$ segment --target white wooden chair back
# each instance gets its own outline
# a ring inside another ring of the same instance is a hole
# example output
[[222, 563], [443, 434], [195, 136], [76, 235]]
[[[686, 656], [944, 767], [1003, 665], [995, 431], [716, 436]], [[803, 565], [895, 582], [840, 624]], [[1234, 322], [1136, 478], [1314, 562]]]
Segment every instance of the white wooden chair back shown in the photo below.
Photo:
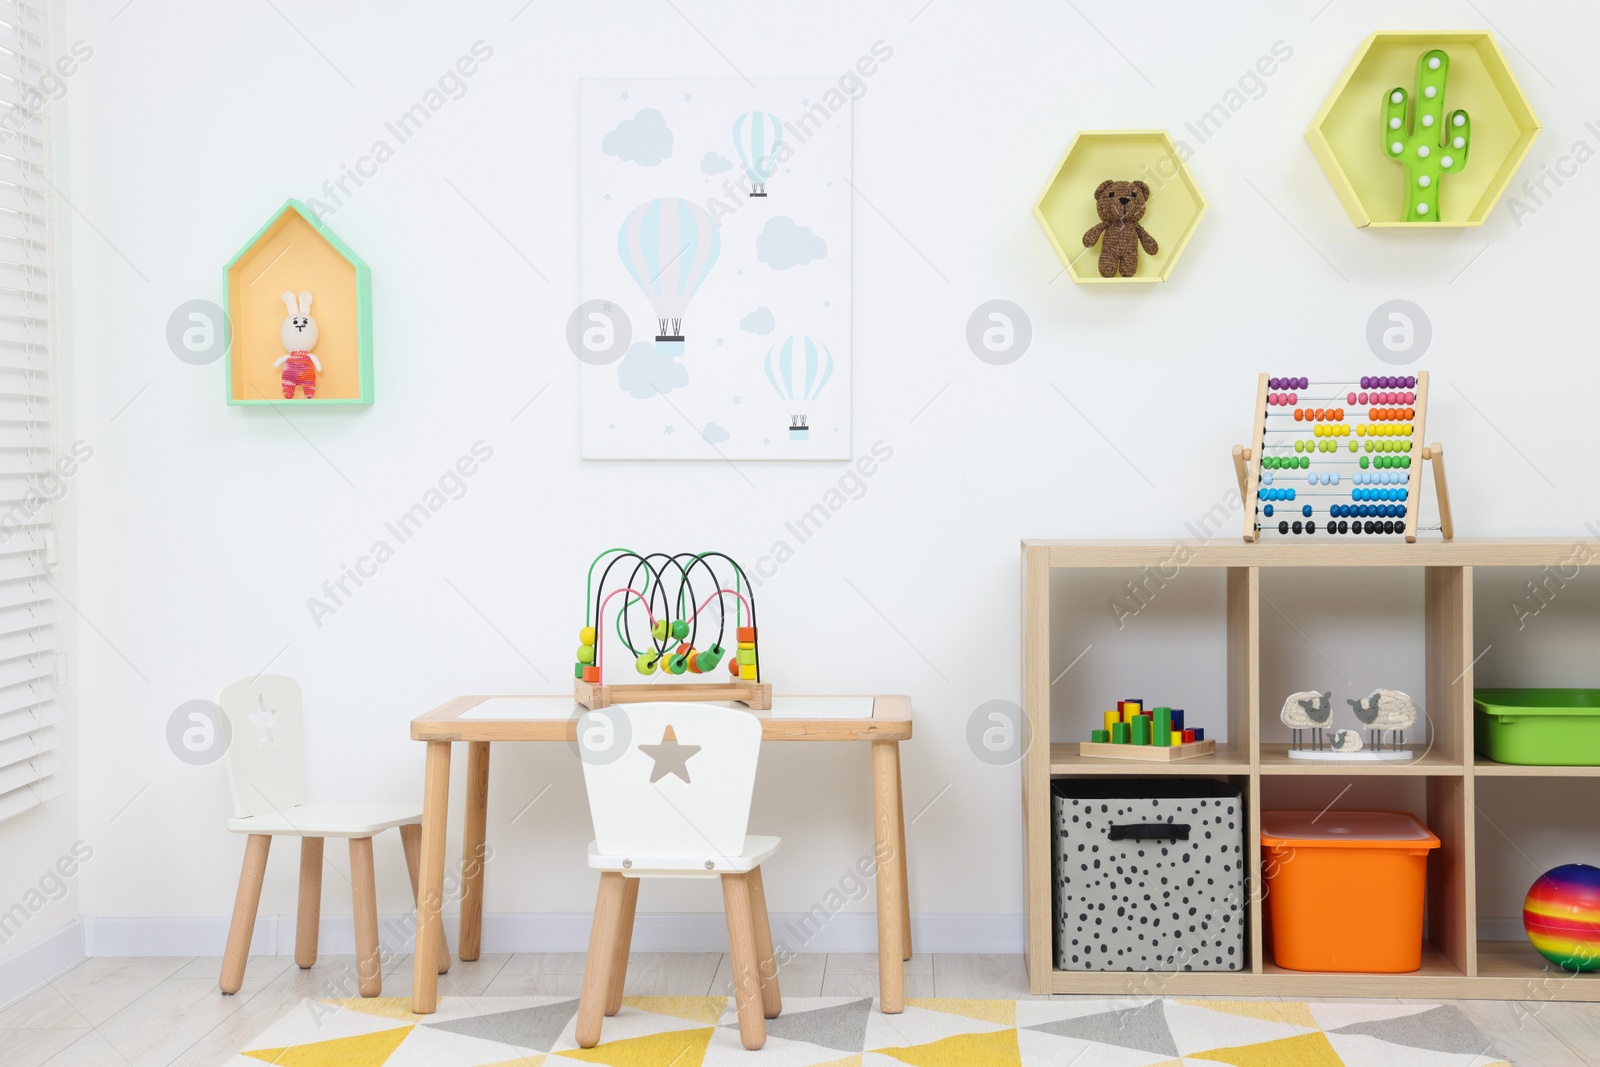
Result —
[[237, 819], [269, 814], [304, 803], [306, 796], [301, 688], [294, 679], [282, 676], [265, 675], [233, 683], [222, 690], [216, 701], [227, 716], [232, 733], [227, 754], [228, 777]]
[[[609, 707], [579, 720], [579, 745], [598, 852], [603, 855], [649, 857], [655, 860], [682, 861], [686, 868], [702, 866], [705, 860], [737, 856], [743, 851], [763, 728], [758, 718], [744, 709], [692, 703], [664, 702]], [[585, 730], [606, 728], [594, 716], [612, 716], [618, 745], [622, 728], [629, 731], [625, 750], [620, 754], [585, 745]], [[680, 767], [688, 773], [688, 782], [672, 769]], [[677, 741], [665, 739], [669, 726]]]

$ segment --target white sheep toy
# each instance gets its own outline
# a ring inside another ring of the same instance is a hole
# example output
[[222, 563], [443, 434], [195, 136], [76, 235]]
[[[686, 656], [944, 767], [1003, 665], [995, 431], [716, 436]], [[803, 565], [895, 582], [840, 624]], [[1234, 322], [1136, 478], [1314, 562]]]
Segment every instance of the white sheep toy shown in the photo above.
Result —
[[1360, 751], [1363, 747], [1363, 743], [1358, 731], [1343, 729], [1332, 731], [1329, 735], [1330, 749], [1335, 752], [1349, 753]]
[[1293, 731], [1294, 748], [1299, 749], [1302, 745], [1301, 730], [1312, 730], [1313, 747], [1320, 748], [1323, 728], [1331, 719], [1331, 691], [1321, 693], [1306, 691], [1291, 694], [1285, 701], [1280, 716], [1281, 721]]
[[1410, 696], [1402, 692], [1388, 689], [1376, 689], [1362, 700], [1346, 699], [1356, 716], [1367, 728], [1375, 747], [1381, 749], [1383, 733], [1391, 733], [1391, 744], [1404, 745], [1404, 732], [1414, 725], [1419, 715], [1419, 710]]

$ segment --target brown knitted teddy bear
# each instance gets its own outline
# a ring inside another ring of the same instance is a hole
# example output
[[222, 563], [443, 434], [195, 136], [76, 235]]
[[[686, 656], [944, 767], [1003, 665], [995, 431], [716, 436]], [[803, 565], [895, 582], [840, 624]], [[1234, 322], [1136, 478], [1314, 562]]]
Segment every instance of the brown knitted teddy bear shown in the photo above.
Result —
[[1145, 212], [1151, 190], [1144, 181], [1120, 181], [1106, 180], [1095, 189], [1096, 208], [1101, 222], [1090, 228], [1083, 236], [1083, 244], [1087, 249], [1103, 238], [1098, 270], [1102, 277], [1133, 277], [1138, 270], [1139, 246], [1149, 255], [1157, 254], [1159, 247], [1156, 241], [1138, 222]]

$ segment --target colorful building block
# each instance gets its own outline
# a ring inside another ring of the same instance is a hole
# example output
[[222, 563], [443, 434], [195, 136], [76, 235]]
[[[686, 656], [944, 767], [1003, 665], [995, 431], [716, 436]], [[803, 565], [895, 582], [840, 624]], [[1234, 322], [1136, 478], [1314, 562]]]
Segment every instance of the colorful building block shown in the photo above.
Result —
[[1203, 728], [1197, 728], [1192, 728], [1193, 740], [1197, 741], [1201, 741], [1205, 740], [1205, 732]]
[[1109, 729], [1092, 730], [1091, 737], [1092, 742], [1097, 743], [1107, 743], [1110, 741], [1111, 733]]
[[1183, 743], [1192, 743], [1196, 741], [1195, 730], [1191, 729], [1182, 730], [1182, 737]]
[[1183, 733], [1175, 730], [1170, 732], [1170, 746], [1175, 747], [1183, 743]]
[[1173, 730], [1182, 732], [1185, 728], [1184, 715], [1184, 709], [1171, 709], [1171, 725]]
[[1112, 743], [1119, 744], [1124, 744], [1129, 743], [1129, 733], [1130, 727], [1128, 723], [1123, 722], [1115, 723], [1112, 729], [1111, 738]]
[[1131, 733], [1131, 743], [1137, 745], [1150, 745], [1151, 737], [1148, 717], [1140, 715], [1135, 717], [1129, 725]]
[[1169, 747], [1172, 729], [1170, 718], [1170, 708], [1155, 708], [1154, 714], [1152, 743], [1160, 747]]
[[1103, 722], [1105, 731], [1109, 732], [1114, 724], [1118, 722], [1123, 721], [1119, 711], [1108, 711], [1103, 713]]

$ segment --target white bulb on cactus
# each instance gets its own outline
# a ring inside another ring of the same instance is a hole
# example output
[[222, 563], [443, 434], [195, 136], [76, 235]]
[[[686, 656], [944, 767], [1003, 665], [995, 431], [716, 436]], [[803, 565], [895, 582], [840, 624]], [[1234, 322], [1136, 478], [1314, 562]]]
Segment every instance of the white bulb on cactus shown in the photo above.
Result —
[[1426, 187], [1430, 185], [1431, 181], [1430, 177], [1427, 175], [1421, 175], [1418, 179], [1418, 185], [1422, 187]]
[[1429, 205], [1426, 203], [1419, 203], [1417, 206], [1417, 211], [1419, 215], [1426, 215], [1429, 211]]
[[1422, 118], [1422, 125], [1426, 127], [1432, 127], [1435, 118], [1431, 115], [1424, 115]]
[[1437, 70], [1440, 66], [1440, 59], [1436, 56], [1429, 58], [1428, 65], [1430, 69]]
[[1392, 103], [1401, 103], [1404, 99], [1404, 94], [1402, 90], [1397, 89], [1392, 92], [1390, 99]]
[[1456, 127], [1464, 126], [1466, 122], [1466, 115], [1458, 112], [1453, 118], [1453, 122]]
[[1451, 168], [1453, 165], [1453, 158], [1449, 156], [1443, 156], [1440, 161], [1442, 168], [1447, 169]]
[[1426, 145], [1420, 145], [1417, 150], [1418, 157], [1426, 158], [1430, 153], [1429, 147]]
[[1398, 155], [1403, 151], [1403, 144], [1397, 141], [1391, 144], [1391, 153]]
[[1466, 147], [1466, 138], [1458, 136], [1453, 139], [1453, 146], [1459, 149]]
[[1389, 119], [1389, 125], [1391, 129], [1399, 129], [1401, 125], [1401, 119], [1397, 117]]

